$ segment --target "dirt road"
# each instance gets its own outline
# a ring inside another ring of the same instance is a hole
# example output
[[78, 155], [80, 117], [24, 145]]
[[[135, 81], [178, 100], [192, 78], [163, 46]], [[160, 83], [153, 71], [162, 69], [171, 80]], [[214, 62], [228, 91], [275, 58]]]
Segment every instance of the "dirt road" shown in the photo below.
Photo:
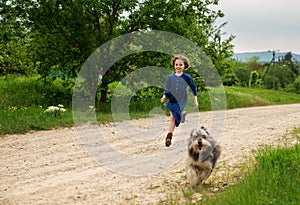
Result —
[[[176, 129], [172, 146], [168, 148], [164, 147], [164, 138], [167, 130], [168, 120], [166, 116], [155, 116], [150, 119], [132, 120], [135, 129], [133, 133], [132, 127], [125, 123], [101, 125], [101, 142], [105, 142], [118, 151], [109, 158], [100, 150], [93, 151], [94, 146], [89, 146], [89, 142], [81, 133], [89, 133], [90, 138], [93, 134], [88, 131], [80, 132], [74, 128], [35, 132], [22, 135], [11, 135], [0, 138], [0, 204], [154, 204], [177, 197], [181, 200], [185, 200], [181, 190], [187, 187], [184, 170], [186, 151], [186, 140], [191, 129], [204, 124], [210, 131], [214, 124], [213, 114], [219, 112], [202, 112], [189, 114], [186, 122]], [[253, 156], [252, 150], [257, 148], [261, 145], [283, 143], [282, 136], [294, 128], [300, 126], [300, 104], [249, 108], [224, 111], [225, 116], [218, 139], [223, 148], [223, 153], [218, 163], [218, 167], [211, 176], [208, 186], [214, 191], [218, 190], [221, 185], [227, 183], [232, 173], [239, 170], [241, 164]], [[121, 161], [116, 158], [120, 155], [128, 156], [132, 159], [144, 159], [139, 156], [147, 157], [151, 156], [147, 162], [140, 161], [135, 164], [131, 159], [126, 165], [113, 167]], [[292, 139], [286, 143], [293, 143], [294, 139]], [[153, 136], [148, 140], [147, 136]], [[128, 136], [124, 137], [125, 132]]]

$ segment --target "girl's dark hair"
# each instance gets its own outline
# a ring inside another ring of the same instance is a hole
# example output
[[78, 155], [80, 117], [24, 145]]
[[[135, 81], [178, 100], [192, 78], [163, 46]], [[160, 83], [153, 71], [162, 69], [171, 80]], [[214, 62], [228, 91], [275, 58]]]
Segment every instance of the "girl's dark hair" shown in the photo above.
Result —
[[189, 66], [189, 62], [187, 57], [181, 55], [177, 55], [172, 58], [171, 62], [174, 68], [175, 61], [178, 59], [183, 61], [185, 68], [186, 70]]

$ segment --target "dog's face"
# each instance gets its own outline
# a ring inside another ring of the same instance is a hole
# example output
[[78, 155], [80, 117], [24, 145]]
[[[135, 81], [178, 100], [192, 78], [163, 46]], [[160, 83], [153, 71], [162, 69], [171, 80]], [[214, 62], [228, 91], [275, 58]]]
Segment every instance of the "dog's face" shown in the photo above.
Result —
[[205, 128], [201, 127], [201, 129], [195, 130], [197, 129], [192, 130], [191, 133], [189, 142], [189, 146], [191, 146], [195, 152], [200, 153], [200, 152], [204, 152], [208, 147], [212, 146], [210, 142], [208, 141], [209, 135], [209, 134]]

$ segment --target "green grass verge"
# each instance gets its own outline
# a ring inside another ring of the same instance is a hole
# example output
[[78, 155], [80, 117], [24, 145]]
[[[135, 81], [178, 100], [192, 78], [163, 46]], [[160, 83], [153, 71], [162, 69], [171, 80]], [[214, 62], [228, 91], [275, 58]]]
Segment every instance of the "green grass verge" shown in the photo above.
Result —
[[239, 107], [260, 106], [285, 104], [300, 103], [300, 95], [298, 94], [288, 93], [280, 91], [269, 90], [265, 89], [253, 88], [229, 87], [225, 87], [228, 109]]
[[[231, 87], [225, 87], [223, 88], [208, 88], [209, 91], [207, 92], [200, 93], [198, 98], [200, 111], [216, 110], [225, 108], [226, 109], [230, 109], [247, 107], [262, 106], [274, 105], [285, 104], [300, 103], [300, 95], [298, 94], [289, 93], [278, 91], [256, 88]], [[214, 100], [214, 108], [212, 103]], [[224, 103], [223, 98], [225, 101]]]
[[[217, 196], [216, 198], [206, 201], [205, 204], [210, 205], [220, 204], [225, 205], [254, 204], [258, 205], [269, 204], [286, 205], [299, 204], [300, 200], [300, 172], [299, 174], [300, 166], [300, 145], [299, 142], [291, 148], [283, 148], [279, 147], [275, 148], [265, 148], [259, 151], [257, 156], [255, 159], [255, 164], [253, 169], [250, 169], [249, 173], [245, 176], [243, 181], [228, 188], [222, 193]], [[299, 141], [300, 131], [299, 128], [293, 132], [298, 136]]]
[[10, 107], [0, 111], [0, 135], [20, 133], [24, 133], [28, 132], [32, 130], [47, 130], [60, 127], [68, 127], [73, 125], [72, 112], [69, 110], [67, 110], [63, 113], [54, 116], [54, 115], [48, 113], [44, 113], [45, 109], [38, 107]]
[[[198, 99], [199, 103], [199, 111], [205, 111], [223, 109], [230, 109], [246, 107], [272, 105], [281, 104], [300, 103], [300, 94], [293, 94], [277, 91], [263, 89], [251, 88], [229, 87], [225, 87], [224, 89], [220, 88], [209, 89], [209, 92], [199, 93]], [[58, 117], [46, 115], [43, 111], [47, 108], [36, 107], [6, 106], [2, 105], [0, 112], [0, 135], [19, 133], [25, 133], [34, 130], [46, 130], [61, 127], [68, 127], [73, 125], [72, 110], [69, 109], [62, 115]], [[159, 99], [153, 99], [145, 101], [130, 102], [130, 111], [129, 115], [130, 119], [142, 118], [151, 116], [153, 114], [168, 114], [168, 112], [164, 106], [164, 105], [159, 102]], [[110, 112], [110, 104], [103, 105], [105, 111], [95, 113], [98, 123], [105, 123], [114, 121], [114, 120]], [[193, 108], [193, 100], [192, 96], [189, 96], [189, 100], [185, 110], [190, 113], [195, 111]], [[122, 116], [122, 113], [118, 113], [118, 120], [126, 119], [127, 115]]]

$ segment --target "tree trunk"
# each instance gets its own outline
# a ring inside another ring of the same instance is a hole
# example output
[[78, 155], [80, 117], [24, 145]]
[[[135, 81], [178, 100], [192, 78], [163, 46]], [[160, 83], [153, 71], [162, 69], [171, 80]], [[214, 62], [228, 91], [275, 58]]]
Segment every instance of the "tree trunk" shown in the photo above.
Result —
[[107, 103], [107, 97], [108, 83], [104, 81], [102, 81], [100, 88], [100, 103]]

